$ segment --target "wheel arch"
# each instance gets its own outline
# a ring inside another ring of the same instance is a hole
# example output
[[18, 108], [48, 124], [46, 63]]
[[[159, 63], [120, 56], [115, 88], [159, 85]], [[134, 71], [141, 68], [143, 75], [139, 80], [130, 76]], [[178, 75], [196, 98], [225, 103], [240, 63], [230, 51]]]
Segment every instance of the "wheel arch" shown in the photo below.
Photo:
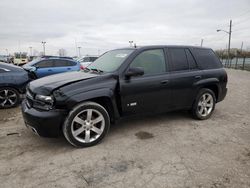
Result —
[[3, 88], [8, 88], [15, 89], [20, 95], [22, 93], [21, 89], [15, 85], [13, 84], [6, 84], [4, 85], [0, 85], [0, 89]]
[[110, 116], [111, 122], [113, 122], [120, 117], [117, 107], [115, 95], [113, 91], [114, 90], [112, 90], [108, 88], [104, 88], [106, 89], [102, 89], [94, 90], [78, 94], [71, 97], [70, 98], [70, 99], [66, 101], [67, 107], [70, 111], [71, 110], [77, 105], [80, 103], [87, 102], [95, 102], [99, 104], [105, 108], [109, 114]]
[[219, 80], [216, 78], [210, 78], [202, 80], [201, 80], [194, 85], [198, 86], [197, 94], [195, 95], [197, 95], [200, 90], [204, 88], [206, 88], [212, 90], [214, 93], [216, 98], [216, 102], [218, 101], [219, 93], [221, 92], [220, 89], [219, 84]]

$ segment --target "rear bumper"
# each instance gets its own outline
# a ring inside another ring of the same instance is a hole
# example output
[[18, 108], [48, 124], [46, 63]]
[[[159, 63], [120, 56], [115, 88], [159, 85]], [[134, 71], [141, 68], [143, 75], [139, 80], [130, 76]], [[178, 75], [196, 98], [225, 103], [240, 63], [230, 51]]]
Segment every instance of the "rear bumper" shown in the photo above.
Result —
[[33, 108], [28, 108], [26, 104], [26, 100], [25, 99], [22, 103], [22, 113], [25, 124], [27, 127], [40, 136], [45, 137], [56, 137], [60, 135], [61, 135], [61, 126], [63, 123], [66, 116], [66, 111], [60, 110], [40, 111]]

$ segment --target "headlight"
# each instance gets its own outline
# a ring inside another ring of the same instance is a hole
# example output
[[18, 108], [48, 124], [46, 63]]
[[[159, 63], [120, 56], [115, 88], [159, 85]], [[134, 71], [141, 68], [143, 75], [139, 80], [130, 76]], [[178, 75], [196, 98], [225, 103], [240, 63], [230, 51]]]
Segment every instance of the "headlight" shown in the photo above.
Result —
[[52, 96], [36, 95], [35, 100], [36, 102], [32, 105], [36, 108], [38, 108], [44, 110], [48, 110], [52, 109], [54, 102], [54, 100]]
[[52, 104], [51, 103], [53, 104], [54, 101], [52, 96], [37, 95], [36, 95], [35, 99], [41, 101], [48, 103]]

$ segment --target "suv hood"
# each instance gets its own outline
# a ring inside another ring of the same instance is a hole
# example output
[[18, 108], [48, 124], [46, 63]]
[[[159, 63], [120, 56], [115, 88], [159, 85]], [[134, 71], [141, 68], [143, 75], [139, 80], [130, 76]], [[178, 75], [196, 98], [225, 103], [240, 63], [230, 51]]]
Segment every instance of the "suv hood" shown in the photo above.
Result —
[[80, 72], [69, 72], [65, 73], [62, 73], [38, 79], [29, 83], [29, 89], [33, 92], [37, 94], [49, 95], [54, 90], [60, 87], [67, 85], [71, 83], [96, 77], [100, 76], [99, 75], [95, 74]]

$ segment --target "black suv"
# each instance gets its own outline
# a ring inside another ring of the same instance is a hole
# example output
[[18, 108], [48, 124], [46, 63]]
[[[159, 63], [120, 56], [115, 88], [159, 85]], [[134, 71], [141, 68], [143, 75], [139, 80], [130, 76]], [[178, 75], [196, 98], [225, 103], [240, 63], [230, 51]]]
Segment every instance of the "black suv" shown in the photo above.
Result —
[[125, 48], [108, 51], [87, 67], [84, 71], [64, 73], [47, 77], [33, 81], [27, 87], [26, 99], [22, 104], [22, 112], [26, 126], [31, 129], [40, 136], [53, 137], [63, 133], [65, 137], [72, 145], [81, 147], [94, 145], [104, 138], [108, 131], [111, 124], [121, 117], [135, 114], [156, 113], [181, 109], [191, 110], [194, 117], [203, 120], [210, 117], [215, 107], [215, 103], [222, 101], [225, 97], [227, 92], [227, 75], [221, 63], [215, 54], [212, 49], [188, 46], [148, 46], [136, 48]]

